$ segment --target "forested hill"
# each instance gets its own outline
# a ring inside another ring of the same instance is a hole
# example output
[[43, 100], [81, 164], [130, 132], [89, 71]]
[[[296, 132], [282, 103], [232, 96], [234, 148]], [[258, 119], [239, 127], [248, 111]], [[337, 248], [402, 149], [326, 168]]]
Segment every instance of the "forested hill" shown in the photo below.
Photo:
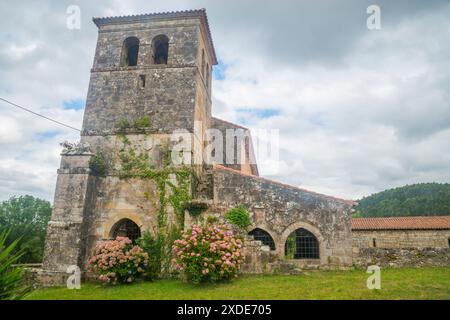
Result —
[[450, 215], [450, 183], [443, 184], [435, 183], [423, 183], [421, 184], [409, 185], [380, 192], [364, 198], [360, 200], [358, 200], [359, 204], [356, 208], [357, 212], [354, 216], [369, 217], [404, 216], [435, 216]]

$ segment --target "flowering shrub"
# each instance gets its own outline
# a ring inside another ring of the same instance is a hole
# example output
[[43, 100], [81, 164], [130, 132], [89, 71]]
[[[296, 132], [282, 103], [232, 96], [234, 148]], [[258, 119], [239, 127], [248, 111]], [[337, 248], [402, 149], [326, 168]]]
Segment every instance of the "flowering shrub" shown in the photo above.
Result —
[[244, 257], [241, 251], [242, 245], [242, 241], [235, 238], [232, 231], [228, 230], [225, 225], [211, 225], [203, 226], [195, 225], [190, 229], [182, 234], [182, 238], [175, 241], [172, 247], [174, 257], [171, 261], [177, 270], [184, 272], [188, 279], [195, 283], [209, 281], [213, 282], [223, 280], [227, 280], [236, 276]]
[[96, 246], [94, 255], [90, 259], [88, 262], [88, 269], [98, 275], [99, 280], [105, 283], [110, 283], [115, 284], [118, 282], [127, 283], [131, 283], [138, 277], [145, 276], [148, 268], [148, 254], [143, 251], [139, 246], [133, 245], [131, 240], [125, 237], [117, 237], [116, 240], [113, 240], [100, 243]]

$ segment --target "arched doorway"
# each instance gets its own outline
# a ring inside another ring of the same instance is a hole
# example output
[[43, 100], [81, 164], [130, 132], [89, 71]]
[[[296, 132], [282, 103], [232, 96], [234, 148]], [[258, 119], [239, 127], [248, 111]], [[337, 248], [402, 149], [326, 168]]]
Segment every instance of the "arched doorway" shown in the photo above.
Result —
[[126, 237], [133, 241], [138, 240], [141, 236], [141, 232], [140, 228], [136, 223], [129, 219], [125, 218], [126, 219], [122, 219], [116, 223], [114, 225], [111, 230], [111, 236], [114, 240], [118, 237]]
[[268, 232], [264, 230], [259, 228], [255, 228], [255, 229], [249, 232], [249, 235], [253, 236], [254, 239], [262, 242], [263, 245], [269, 246], [271, 250], [276, 250], [275, 243], [272, 237]]
[[287, 239], [285, 245], [285, 257], [292, 259], [320, 259], [319, 242], [314, 234], [307, 230], [303, 228], [299, 228], [290, 234]]

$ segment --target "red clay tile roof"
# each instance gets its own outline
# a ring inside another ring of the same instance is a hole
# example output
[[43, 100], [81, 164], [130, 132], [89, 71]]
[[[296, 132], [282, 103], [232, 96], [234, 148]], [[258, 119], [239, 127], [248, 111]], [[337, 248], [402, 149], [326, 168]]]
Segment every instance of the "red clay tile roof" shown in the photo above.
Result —
[[352, 218], [352, 230], [407, 230], [405, 229], [414, 230], [421, 230], [450, 229], [450, 216], [423, 216], [419, 217], [391, 217], [369, 218]]

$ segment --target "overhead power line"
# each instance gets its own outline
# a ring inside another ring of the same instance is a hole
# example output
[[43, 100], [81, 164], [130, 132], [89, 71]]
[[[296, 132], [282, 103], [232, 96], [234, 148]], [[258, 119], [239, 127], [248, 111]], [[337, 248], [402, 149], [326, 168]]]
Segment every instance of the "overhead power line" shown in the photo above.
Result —
[[52, 122], [79, 132], [81, 132], [81, 130], [68, 125], [56, 120], [43, 115], [35, 112], [29, 109], [19, 105], [0, 97], [0, 101], [1, 100], [11, 105], [21, 109], [32, 114], [40, 117]]

